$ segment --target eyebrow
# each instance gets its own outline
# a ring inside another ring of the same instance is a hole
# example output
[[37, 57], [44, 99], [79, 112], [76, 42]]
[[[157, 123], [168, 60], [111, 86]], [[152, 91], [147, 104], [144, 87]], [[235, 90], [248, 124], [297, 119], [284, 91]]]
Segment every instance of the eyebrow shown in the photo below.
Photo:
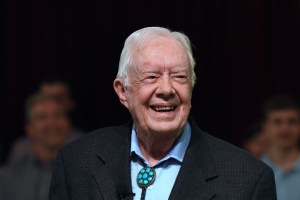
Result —
[[177, 70], [173, 72], [170, 73], [180, 73], [185, 72], [186, 74], [187, 70], [185, 69], [179, 69], [181, 70]]
[[[146, 69], [141, 70], [142, 73], [158, 73], [156, 72], [160, 71], [160, 69], [156, 67], [152, 67], [152, 66]], [[171, 73], [176, 73], [185, 72], [189, 71], [186, 69], [177, 69], [173, 71], [172, 70], [171, 68]]]
[[160, 70], [154, 67], [149, 68], [151, 69], [144, 69], [140, 71], [143, 73], [158, 73], [159, 71]]

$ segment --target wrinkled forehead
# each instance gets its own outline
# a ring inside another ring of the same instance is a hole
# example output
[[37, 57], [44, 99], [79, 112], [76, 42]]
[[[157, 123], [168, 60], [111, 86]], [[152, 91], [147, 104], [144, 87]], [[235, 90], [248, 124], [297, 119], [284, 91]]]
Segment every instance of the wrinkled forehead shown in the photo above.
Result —
[[179, 40], [173, 37], [157, 36], [153, 36], [142, 41], [141, 43], [137, 43], [133, 48], [131, 54], [132, 62], [132, 66], [137, 69], [148, 67], [159, 67], [170, 68], [179, 67], [188, 69], [190, 64], [189, 65], [188, 55], [186, 50]]
[[183, 54], [187, 54], [187, 52], [182, 43], [174, 36], [170, 35], [166, 36], [162, 35], [155, 35], [151, 36], [148, 36], [148, 37], [137, 40], [132, 43], [132, 54], [133, 56], [141, 52], [145, 49], [154, 48], [160, 46], [172, 47], [177, 49], [181, 49]]

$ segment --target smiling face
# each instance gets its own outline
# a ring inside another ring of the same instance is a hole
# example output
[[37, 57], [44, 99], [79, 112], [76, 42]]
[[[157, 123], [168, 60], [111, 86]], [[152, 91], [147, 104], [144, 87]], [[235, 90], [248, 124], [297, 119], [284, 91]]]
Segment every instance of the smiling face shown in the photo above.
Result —
[[162, 37], [155, 37], [148, 40], [142, 45], [137, 48], [133, 49], [132, 56], [133, 63], [129, 73], [129, 84], [125, 87], [120, 79], [115, 79], [114, 86], [122, 104], [128, 108], [136, 125], [137, 131], [147, 134], [158, 134], [162, 136], [177, 136], [181, 133], [186, 122], [191, 108], [192, 88], [192, 70], [190, 66], [187, 54], [180, 42], [172, 38]]
[[31, 114], [30, 121], [27, 123], [26, 128], [27, 133], [30, 139], [37, 145], [43, 146], [44, 148], [51, 149], [57, 149], [61, 147], [66, 141], [70, 128], [70, 124], [69, 120], [64, 111], [61, 105], [57, 102], [53, 100], [46, 100], [39, 102], [35, 103], [30, 110]]

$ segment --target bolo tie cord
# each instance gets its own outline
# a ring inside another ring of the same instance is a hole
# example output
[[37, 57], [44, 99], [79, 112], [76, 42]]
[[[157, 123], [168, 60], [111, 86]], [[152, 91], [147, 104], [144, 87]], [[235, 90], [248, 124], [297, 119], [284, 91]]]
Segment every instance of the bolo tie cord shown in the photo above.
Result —
[[141, 200], [145, 200], [146, 192], [147, 188], [143, 187], [142, 190], [141, 196]]

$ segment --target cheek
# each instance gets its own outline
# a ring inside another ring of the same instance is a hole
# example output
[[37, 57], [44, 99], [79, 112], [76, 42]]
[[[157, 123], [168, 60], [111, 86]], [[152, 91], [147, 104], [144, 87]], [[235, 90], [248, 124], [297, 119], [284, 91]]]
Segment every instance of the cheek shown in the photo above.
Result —
[[148, 86], [143, 86], [138, 89], [139, 90], [134, 90], [127, 94], [128, 104], [134, 106], [147, 105], [154, 93], [155, 89], [155, 87], [154, 86], [150, 86], [146, 85]]
[[127, 108], [131, 114], [135, 121], [136, 120], [141, 120], [141, 116], [144, 112], [145, 107], [147, 100], [147, 96], [137, 91], [127, 94], [126, 100], [127, 98]]
[[189, 107], [191, 106], [192, 93], [192, 89], [190, 88], [185, 87], [181, 87], [176, 90], [178, 96], [181, 101], [182, 104]]
[[297, 124], [297, 126], [294, 126], [292, 129], [293, 132], [296, 137], [299, 137], [300, 135], [300, 128]]
[[45, 128], [47, 125], [47, 123], [43, 121], [38, 121], [40, 122], [35, 122], [33, 125], [33, 129], [35, 132], [38, 131], [42, 131], [44, 128], [45, 130]]
[[265, 124], [264, 131], [267, 138], [268, 139], [272, 139], [273, 135], [274, 135], [274, 131], [272, 126], [268, 124], [266, 126]]
[[61, 119], [63, 120], [59, 120], [57, 124], [59, 127], [65, 131], [68, 130], [69, 126], [69, 123], [65, 120]]
[[42, 134], [43, 136], [43, 128], [39, 126], [35, 125], [33, 126], [32, 127], [30, 134], [29, 132], [29, 137], [32, 139], [36, 139], [41, 137]]

